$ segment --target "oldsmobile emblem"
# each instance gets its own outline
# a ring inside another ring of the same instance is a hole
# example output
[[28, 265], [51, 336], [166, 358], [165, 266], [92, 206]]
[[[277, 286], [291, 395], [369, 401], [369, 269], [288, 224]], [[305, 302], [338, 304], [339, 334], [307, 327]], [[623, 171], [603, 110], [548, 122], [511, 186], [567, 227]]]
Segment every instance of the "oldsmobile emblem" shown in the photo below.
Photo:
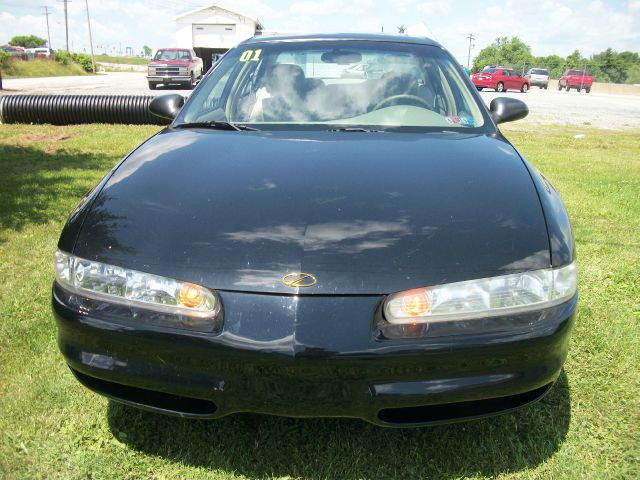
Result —
[[304, 288], [314, 286], [317, 282], [316, 277], [312, 275], [307, 273], [297, 272], [293, 272], [286, 275], [282, 278], [282, 281], [286, 286]]

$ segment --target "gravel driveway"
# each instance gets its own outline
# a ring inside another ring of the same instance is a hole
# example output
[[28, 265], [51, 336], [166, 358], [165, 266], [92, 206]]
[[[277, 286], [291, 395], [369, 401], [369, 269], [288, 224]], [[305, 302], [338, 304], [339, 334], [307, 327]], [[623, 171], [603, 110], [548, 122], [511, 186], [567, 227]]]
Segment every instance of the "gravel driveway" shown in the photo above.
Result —
[[141, 72], [110, 72], [94, 75], [58, 77], [11, 79], [3, 80], [4, 93], [13, 94], [71, 94], [94, 95], [159, 95], [165, 93], [179, 93], [187, 96], [191, 91], [177, 86], [167, 87], [161, 87], [155, 91], [149, 89], [145, 74]]
[[[640, 96], [626, 95], [612, 95], [571, 91], [543, 90], [534, 88], [527, 93], [511, 92], [499, 94], [491, 91], [484, 91], [479, 94], [488, 105], [494, 97], [501, 95], [521, 99], [529, 105], [530, 115], [523, 122], [556, 125], [585, 126], [617, 130], [632, 129], [640, 129]], [[132, 72], [110, 72], [93, 76], [16, 79], [4, 80], [5, 94], [92, 94], [101, 95], [105, 94], [120, 95], [159, 95], [165, 93], [178, 93], [184, 95], [190, 95], [190, 89], [171, 89], [163, 87], [155, 91], [149, 90], [144, 73]]]

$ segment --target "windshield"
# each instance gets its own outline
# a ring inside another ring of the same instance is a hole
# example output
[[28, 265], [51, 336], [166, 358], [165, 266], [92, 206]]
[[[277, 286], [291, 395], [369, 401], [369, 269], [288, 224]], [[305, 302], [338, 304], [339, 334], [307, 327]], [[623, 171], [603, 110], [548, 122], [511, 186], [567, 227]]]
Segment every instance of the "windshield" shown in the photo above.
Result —
[[159, 50], [154, 57], [154, 60], [170, 61], [171, 60], [190, 60], [191, 58], [190, 52], [187, 50]]
[[528, 72], [531, 74], [540, 75], [548, 75], [548, 74], [547, 70], [541, 69], [532, 69]]
[[485, 67], [482, 71], [482, 73], [485, 73], [492, 74], [497, 72], [497, 69], [493, 68]]
[[567, 75], [580, 76], [584, 76], [587, 74], [583, 71], [579, 70], [570, 70], [567, 74]]
[[485, 121], [477, 102], [451, 57], [438, 47], [403, 43], [362, 41], [307, 41], [303, 42], [267, 42], [244, 45], [228, 52], [183, 108], [175, 123], [229, 122], [256, 125], [260, 130], [276, 124], [365, 126], [369, 128], [406, 127], [444, 127], [469, 128], [483, 126]]

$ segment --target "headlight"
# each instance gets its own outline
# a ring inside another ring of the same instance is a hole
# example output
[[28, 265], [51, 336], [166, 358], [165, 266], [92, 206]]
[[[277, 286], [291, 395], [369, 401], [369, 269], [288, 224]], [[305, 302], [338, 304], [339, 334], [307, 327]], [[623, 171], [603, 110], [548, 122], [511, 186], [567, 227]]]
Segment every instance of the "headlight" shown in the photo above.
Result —
[[192, 283], [185, 282], [80, 258], [58, 250], [55, 254], [55, 276], [57, 283], [70, 292], [94, 301], [95, 310], [104, 310], [104, 305], [116, 305], [166, 314], [188, 319], [171, 326], [181, 327], [183, 323], [186, 328], [197, 330], [210, 331], [216, 329], [211, 327], [216, 321], [221, 309], [219, 299], [213, 291]]
[[468, 321], [537, 311], [563, 303], [575, 295], [577, 287], [576, 265], [572, 263], [560, 268], [538, 270], [440, 285], [401, 292], [390, 295], [385, 302], [383, 311], [385, 324], [392, 326], [416, 326], [449, 322]]

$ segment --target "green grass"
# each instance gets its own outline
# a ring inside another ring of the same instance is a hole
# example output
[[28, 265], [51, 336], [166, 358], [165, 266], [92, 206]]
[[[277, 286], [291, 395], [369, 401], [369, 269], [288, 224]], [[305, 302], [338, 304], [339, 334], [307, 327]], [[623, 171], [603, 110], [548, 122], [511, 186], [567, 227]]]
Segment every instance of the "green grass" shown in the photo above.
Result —
[[46, 77], [61, 76], [88, 75], [77, 63], [72, 63], [68, 65], [64, 65], [58, 62], [51, 60], [37, 59], [26, 61], [11, 59], [6, 66], [2, 70], [2, 74], [4, 78]]
[[116, 56], [112, 56], [104, 54], [100, 54], [95, 56], [96, 62], [102, 62], [119, 64], [142, 65], [147, 65], [150, 59], [146, 58], [138, 57]]
[[517, 147], [550, 178], [563, 197], [574, 224], [580, 273], [580, 308], [564, 373], [552, 391], [543, 401], [510, 415], [462, 424], [409, 430], [382, 429], [357, 420], [339, 419], [301, 420], [253, 415], [236, 415], [215, 421], [189, 421], [142, 412], [111, 403], [79, 386], [65, 366], [55, 342], [56, 331], [49, 304], [53, 254], [64, 220], [83, 194], [130, 149], [158, 128], [96, 125], [71, 127], [8, 125], [0, 126], [0, 375], [0, 478], [137, 478], [160, 479], [185, 478], [335, 478], [339, 479], [416, 478], [524, 478], [563, 479], [638, 478], [640, 474], [640, 243], [640, 132], [612, 132], [589, 129], [519, 129], [516, 124], [507, 134]]

